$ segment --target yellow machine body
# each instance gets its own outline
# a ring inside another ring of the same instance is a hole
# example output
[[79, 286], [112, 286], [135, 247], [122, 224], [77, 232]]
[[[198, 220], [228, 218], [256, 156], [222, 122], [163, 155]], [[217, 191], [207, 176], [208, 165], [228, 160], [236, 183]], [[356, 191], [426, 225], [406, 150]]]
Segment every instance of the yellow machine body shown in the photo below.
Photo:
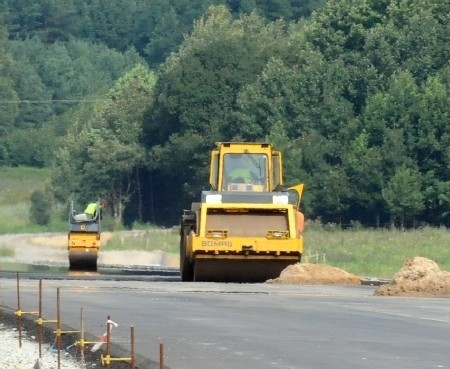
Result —
[[97, 260], [101, 246], [100, 225], [101, 218], [97, 207], [96, 217], [82, 216], [81, 220], [77, 220], [77, 213], [74, 211], [72, 202], [69, 217], [68, 245], [69, 269], [72, 271], [97, 271]]
[[[303, 239], [299, 232], [296, 217], [301, 196], [302, 185], [293, 189], [281, 191], [282, 183], [281, 154], [273, 149], [270, 144], [245, 143], [219, 143], [217, 149], [212, 151], [210, 183], [212, 190], [202, 192], [201, 202], [193, 203], [190, 210], [185, 210], [182, 218], [180, 232], [180, 268], [182, 280], [188, 281], [259, 282], [278, 277], [281, 271], [287, 266], [299, 262], [303, 251]], [[237, 181], [229, 176], [232, 170], [228, 155], [235, 155], [241, 165], [247, 165], [247, 169], [253, 172], [252, 179]]]
[[97, 270], [97, 260], [99, 251], [101, 246], [99, 233], [75, 232], [70, 232], [68, 238], [68, 245], [70, 269], [73, 270]]

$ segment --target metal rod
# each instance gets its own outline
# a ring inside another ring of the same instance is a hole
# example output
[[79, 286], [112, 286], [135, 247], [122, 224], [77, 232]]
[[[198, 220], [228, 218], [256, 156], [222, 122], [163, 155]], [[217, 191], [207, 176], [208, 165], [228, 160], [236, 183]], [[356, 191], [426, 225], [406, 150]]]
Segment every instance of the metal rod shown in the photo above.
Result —
[[159, 346], [160, 348], [160, 369], [164, 369], [164, 348], [162, 343], [161, 342]]
[[109, 361], [110, 355], [110, 337], [111, 327], [110, 320], [111, 318], [108, 314], [107, 319], [107, 335], [106, 350], [106, 354], [108, 359], [106, 365], [106, 369], [110, 369], [110, 359]]
[[83, 343], [80, 345], [80, 349], [81, 361], [84, 366], [85, 365], [84, 348], [84, 325], [83, 312], [83, 308], [81, 308], [80, 315], [80, 341]]
[[[42, 279], [40, 279], [39, 282], [39, 314], [38, 318], [40, 323], [42, 319]], [[43, 333], [42, 331], [43, 327], [41, 322], [39, 325], [38, 323], [38, 332], [39, 352], [39, 358], [42, 358], [42, 338]]]
[[61, 329], [60, 308], [60, 289], [58, 286], [57, 291], [57, 328], [56, 332], [57, 344], [57, 365], [58, 369], [61, 369]]
[[135, 365], [135, 361], [134, 346], [134, 326], [131, 326], [131, 355], [130, 368], [133, 369], [134, 369]]
[[17, 304], [18, 316], [18, 320], [19, 340], [19, 348], [23, 347], [22, 346], [22, 319], [20, 301], [20, 296], [19, 277], [19, 272], [16, 273], [17, 285]]

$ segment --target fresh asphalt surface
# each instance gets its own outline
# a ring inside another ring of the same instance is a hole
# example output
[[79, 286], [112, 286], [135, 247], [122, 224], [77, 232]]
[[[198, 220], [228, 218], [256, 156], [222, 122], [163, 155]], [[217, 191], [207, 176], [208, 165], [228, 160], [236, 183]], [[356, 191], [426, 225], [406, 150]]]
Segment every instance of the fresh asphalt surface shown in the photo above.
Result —
[[[82, 307], [85, 330], [97, 337], [105, 333], [105, 322], [108, 315], [120, 325], [112, 330], [112, 340], [128, 350], [130, 341], [130, 325], [135, 327], [135, 350], [140, 357], [159, 362], [159, 343], [164, 345], [165, 365], [173, 369], [303, 369], [394, 368], [417, 369], [450, 368], [450, 300], [442, 298], [373, 297], [374, 286], [313, 286], [291, 285], [160, 282], [73, 280], [43, 280], [43, 315], [47, 320], [56, 318], [56, 290], [60, 288], [61, 317], [63, 324], [77, 329], [80, 325], [80, 312]], [[20, 280], [20, 298], [22, 311], [38, 310], [38, 280]], [[16, 279], [2, 279], [0, 273], [0, 305], [17, 309]], [[148, 362], [144, 368], [158, 368]]]

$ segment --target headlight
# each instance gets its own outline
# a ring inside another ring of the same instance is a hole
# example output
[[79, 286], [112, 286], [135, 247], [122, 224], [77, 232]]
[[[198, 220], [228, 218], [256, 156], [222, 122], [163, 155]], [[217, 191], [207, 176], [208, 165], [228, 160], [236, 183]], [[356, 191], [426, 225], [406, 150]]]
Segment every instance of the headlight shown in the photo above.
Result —
[[222, 239], [227, 237], [228, 235], [228, 231], [226, 230], [207, 230], [206, 233], [206, 237], [209, 238], [218, 238]]
[[271, 239], [285, 239], [289, 238], [289, 231], [275, 230], [270, 230], [272, 231], [268, 231], [266, 235], [266, 238]]
[[205, 202], [209, 204], [216, 203], [214, 204], [221, 203], [222, 203], [222, 195], [218, 194], [207, 194], [206, 197]]
[[273, 203], [276, 204], [288, 204], [288, 196], [283, 194], [284, 195], [273, 195]]

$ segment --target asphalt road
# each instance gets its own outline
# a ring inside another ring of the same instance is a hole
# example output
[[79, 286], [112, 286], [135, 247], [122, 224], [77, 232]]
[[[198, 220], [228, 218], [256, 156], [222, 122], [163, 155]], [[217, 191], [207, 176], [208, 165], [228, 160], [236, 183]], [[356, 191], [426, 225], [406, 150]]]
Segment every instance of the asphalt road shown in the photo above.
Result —
[[[267, 369], [394, 368], [417, 369], [450, 368], [450, 299], [436, 298], [375, 297], [371, 286], [321, 286], [160, 282], [138, 282], [43, 280], [43, 314], [46, 319], [56, 318], [56, 289], [60, 288], [61, 315], [64, 325], [79, 328], [80, 311], [83, 307], [85, 329], [96, 337], [105, 333], [105, 322], [108, 315], [120, 325], [112, 330], [112, 340], [125, 348], [129, 347], [131, 326], [135, 327], [136, 353], [147, 359], [145, 368], [158, 367], [149, 362], [158, 360], [160, 342], [164, 344], [166, 366], [175, 369]], [[36, 310], [38, 306], [38, 280], [20, 280], [20, 291], [22, 310]], [[16, 309], [17, 305], [16, 280], [0, 278], [0, 305]]]

